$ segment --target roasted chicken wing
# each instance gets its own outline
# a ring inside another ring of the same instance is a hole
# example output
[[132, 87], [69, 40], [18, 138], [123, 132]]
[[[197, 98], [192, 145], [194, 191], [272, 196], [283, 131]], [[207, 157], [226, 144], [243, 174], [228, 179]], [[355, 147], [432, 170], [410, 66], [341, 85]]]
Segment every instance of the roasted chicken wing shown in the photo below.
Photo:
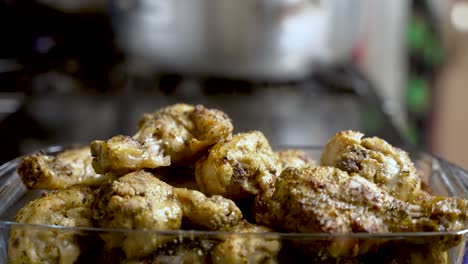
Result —
[[[11, 231], [8, 249], [8, 253], [9, 263], [57, 263], [61, 264], [70, 263], [74, 263], [82, 253], [83, 247], [79, 245], [77, 232], [56, 229], [58, 230], [43, 229], [38, 227], [13, 226]], [[17, 214], [15, 218], [15, 222], [27, 224], [50, 225], [69, 227], [92, 227], [92, 208], [95, 198], [93, 191], [87, 187], [74, 187], [66, 190], [61, 190], [46, 194], [42, 197], [31, 202], [21, 209]]]
[[[176, 230], [181, 228], [182, 222], [182, 209], [174, 192], [172, 187], [156, 178], [153, 174], [143, 171], [138, 171], [127, 174], [116, 180], [107, 182], [102, 185], [98, 191], [97, 199], [94, 208], [93, 216], [100, 227], [130, 229]], [[127, 258], [136, 258], [145, 256], [150, 254], [161, 245], [168, 240], [168, 238], [155, 235], [150, 232], [139, 231], [137, 232], [131, 232], [123, 237], [118, 237], [118, 234], [114, 235], [102, 235], [109, 247], [121, 247], [125, 253]]]
[[264, 224], [275, 226], [291, 232], [319, 232], [340, 233], [363, 232], [381, 232], [404, 231], [410, 230], [412, 223], [410, 205], [394, 198], [380, 189], [373, 183], [358, 175], [351, 177], [345, 172], [333, 167], [311, 167], [297, 168], [289, 167], [281, 173], [275, 185], [275, 190], [268, 204], [270, 222]]
[[[257, 220], [265, 225], [280, 228], [286, 231], [293, 232], [353, 233], [358, 232], [378, 233], [389, 232], [450, 231], [456, 231], [466, 225], [468, 210], [467, 201], [459, 198], [433, 198], [440, 201], [428, 203], [425, 207], [398, 200], [372, 182], [356, 174], [352, 176], [338, 168], [319, 166], [320, 167], [288, 168], [283, 171], [276, 182], [274, 192], [267, 204], [268, 212], [261, 214]], [[345, 254], [356, 254], [360, 251], [357, 243], [346, 240], [330, 244], [328, 250], [331, 255], [335, 257]], [[448, 239], [453, 241], [458, 239], [455, 237]], [[442, 241], [447, 245], [451, 241]]]
[[184, 104], [177, 104], [162, 109], [152, 114], [145, 114], [139, 123], [138, 130], [133, 137], [118, 136], [108, 141], [95, 140], [90, 144], [94, 159], [93, 164], [97, 172], [102, 173], [110, 171], [129, 171], [141, 169], [155, 168], [170, 165], [183, 165], [193, 162], [200, 154], [219, 141], [230, 136], [233, 129], [230, 119], [221, 111], [214, 109], [208, 109], [200, 105], [195, 106]]
[[[101, 227], [150, 230], [175, 230], [180, 229], [184, 226], [206, 230], [217, 230], [226, 225], [233, 225], [242, 219], [242, 214], [233, 201], [217, 195], [208, 197], [198, 191], [181, 188], [175, 188], [160, 180], [150, 172], [138, 171], [127, 174], [115, 180], [104, 183], [98, 191], [97, 201], [94, 207], [94, 218]], [[170, 236], [165, 237], [143, 232], [136, 232], [120, 238], [113, 236], [103, 236], [110, 248], [121, 246], [127, 258], [132, 259], [147, 256], [169, 240], [174, 239]]]
[[278, 254], [281, 248], [281, 243], [274, 235], [263, 237], [261, 233], [273, 232], [271, 229], [261, 226], [251, 224], [245, 221], [241, 221], [236, 226], [227, 226], [222, 230], [225, 231], [239, 233], [239, 235], [232, 235], [224, 241], [214, 247], [211, 256], [212, 264], [218, 264], [230, 263], [234, 264], [241, 263], [249, 264], [272, 263], [270, 264], [277, 263]]
[[242, 214], [240, 210], [233, 201], [218, 195], [207, 197], [202, 193], [194, 190], [190, 190], [183, 188], [175, 188], [174, 190], [181, 204], [184, 217], [189, 223], [189, 227], [205, 230], [218, 230], [223, 227], [237, 224], [242, 218]]
[[190, 160], [200, 152], [205, 150], [219, 141], [231, 135], [233, 128], [231, 121], [225, 113], [216, 109], [208, 109], [201, 105], [194, 106], [185, 104], [178, 104], [161, 109], [153, 114], [145, 114], [140, 122], [136, 138], [154, 138], [162, 140], [162, 146], [166, 154], [170, 156], [172, 164], [177, 164], [186, 160]]
[[277, 156], [272, 150], [267, 140], [261, 132], [254, 131], [252, 132], [238, 134], [229, 139], [224, 140], [218, 143], [209, 150], [209, 155], [196, 163], [195, 170], [195, 176], [198, 184], [201, 191], [209, 195], [220, 195], [237, 200], [254, 196], [271, 188], [276, 178], [276, 174], [280, 171], [280, 165]]
[[104, 182], [110, 175], [96, 174], [92, 166], [92, 159], [89, 147], [82, 147], [63, 151], [55, 157], [43, 154], [34, 154], [24, 158], [18, 168], [18, 173], [28, 189], [46, 189], [50, 190], [63, 189], [76, 185], [93, 186], [97, 186]]
[[[466, 226], [468, 219], [468, 201], [464, 199], [455, 197], [431, 197], [424, 203], [414, 204], [399, 200], [395, 198], [372, 182], [358, 175], [351, 176], [347, 173], [336, 168], [319, 166], [320, 167], [290, 168], [286, 169], [277, 180], [274, 193], [269, 204], [273, 218], [277, 220], [284, 220], [278, 226], [291, 231], [344, 233], [349, 232], [400, 232], [411, 231], [416, 232], [429, 230], [433, 231], [458, 231]], [[298, 212], [308, 220], [304, 222], [299, 218], [294, 221], [286, 221]]]
[[415, 170], [414, 166], [407, 153], [393, 146], [378, 137], [365, 138], [363, 133], [351, 131], [345, 131], [337, 134], [327, 143], [323, 151], [321, 159], [321, 165], [328, 166], [334, 166], [351, 174], [349, 175], [359, 175], [373, 182], [383, 189], [388, 191], [391, 195], [400, 200], [409, 201], [413, 200], [420, 190], [421, 185], [421, 181]]
[[[305, 151], [297, 149], [284, 149], [277, 152], [281, 167], [281, 171], [289, 167], [302, 168], [308, 166], [316, 166], [316, 163]], [[273, 194], [274, 190], [274, 184], [269, 189], [263, 192], [256, 195], [253, 203], [253, 208], [250, 210], [255, 212], [255, 218], [257, 222], [267, 221], [269, 220], [263, 219], [265, 214], [269, 213], [268, 202]]]
[[149, 138], [144, 140], [137, 139], [122, 135], [117, 135], [106, 141], [97, 140], [90, 143], [92, 158], [92, 164], [95, 170], [100, 173], [111, 173], [115, 175], [122, 175], [131, 171], [135, 171], [147, 168], [155, 168], [169, 166], [170, 164], [170, 157], [165, 155], [164, 154], [161, 148], [161, 141]]

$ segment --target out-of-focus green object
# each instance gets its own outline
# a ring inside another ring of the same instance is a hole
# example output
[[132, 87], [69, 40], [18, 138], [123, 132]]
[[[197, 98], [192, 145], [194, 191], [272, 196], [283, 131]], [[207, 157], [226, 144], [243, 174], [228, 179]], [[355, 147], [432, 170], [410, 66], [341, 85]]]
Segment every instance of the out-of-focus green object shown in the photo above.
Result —
[[429, 110], [431, 97], [430, 99], [430, 85], [427, 79], [414, 77], [409, 80], [409, 82], [406, 95], [407, 97], [408, 110], [415, 114], [424, 115]]
[[407, 140], [413, 143], [416, 147], [425, 148], [428, 144], [425, 136], [428, 132], [428, 125], [430, 120], [433, 95], [433, 85], [439, 66], [442, 62], [443, 58], [443, 52], [436, 19], [428, 5], [427, 1], [423, 0], [412, 0], [409, 22], [406, 33], [406, 38], [408, 65], [408, 79], [406, 87], [406, 101], [408, 117], [408, 125], [404, 135]]

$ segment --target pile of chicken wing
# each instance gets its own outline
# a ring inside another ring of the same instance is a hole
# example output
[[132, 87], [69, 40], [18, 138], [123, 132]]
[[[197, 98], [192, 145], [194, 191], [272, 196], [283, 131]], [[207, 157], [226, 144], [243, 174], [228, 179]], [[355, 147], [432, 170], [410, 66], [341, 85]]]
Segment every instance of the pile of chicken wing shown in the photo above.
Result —
[[[278, 263], [305, 260], [326, 263], [405, 263], [447, 263], [447, 250], [460, 242], [459, 236], [445, 236], [415, 244], [374, 239], [355, 238], [345, 235], [352, 233], [380, 233], [457, 231], [467, 227], [468, 201], [460, 198], [433, 196], [421, 188], [421, 178], [407, 153], [376, 137], [365, 138], [361, 132], [345, 131], [334, 135], [324, 147], [320, 161], [313, 161], [305, 150], [291, 149], [273, 151], [266, 137], [258, 131], [233, 134], [233, 124], [224, 112], [199, 105], [176, 104], [142, 116], [134, 136], [118, 135], [106, 140], [94, 140], [89, 146], [64, 151], [56, 156], [36, 154], [25, 157], [17, 171], [27, 188], [44, 190], [43, 196], [30, 202], [17, 213], [15, 220], [20, 223], [68, 227], [61, 229], [30, 228], [15, 225], [11, 231], [8, 251], [10, 263]], [[216, 231], [205, 236], [184, 236], [191, 231], [182, 232], [177, 236], [176, 230]], [[301, 236], [296, 233], [330, 233], [330, 237]], [[297, 235], [287, 239], [284, 233]], [[396, 247], [401, 249], [397, 255], [393, 253]]]

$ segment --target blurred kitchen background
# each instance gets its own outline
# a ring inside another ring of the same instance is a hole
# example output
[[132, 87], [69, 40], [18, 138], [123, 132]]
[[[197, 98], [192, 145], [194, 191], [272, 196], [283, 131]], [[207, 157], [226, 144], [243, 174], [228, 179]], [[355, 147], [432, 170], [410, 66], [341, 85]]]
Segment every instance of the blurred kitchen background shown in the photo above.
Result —
[[166, 105], [178, 102], [199, 103], [222, 109], [231, 116], [237, 131], [262, 130], [275, 146], [300, 146], [323, 145], [336, 131], [354, 129], [385, 138], [392, 143], [408, 149], [420, 149], [432, 152], [468, 169], [468, 90], [468, 7], [468, 1], [411, 0], [360, 0], [352, 1], [330, 0], [217, 0], [35, 0], [0, 0], [0, 127], [0, 162], [52, 144], [88, 143], [92, 139], [104, 139], [118, 133], [132, 134], [140, 115]]

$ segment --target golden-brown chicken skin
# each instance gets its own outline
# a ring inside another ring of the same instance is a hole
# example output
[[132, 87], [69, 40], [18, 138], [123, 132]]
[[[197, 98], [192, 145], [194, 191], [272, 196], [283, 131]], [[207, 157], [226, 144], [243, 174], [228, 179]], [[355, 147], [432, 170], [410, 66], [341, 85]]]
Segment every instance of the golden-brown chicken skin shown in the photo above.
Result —
[[427, 231], [429, 227], [433, 231], [457, 231], [462, 229], [466, 226], [468, 218], [468, 201], [464, 199], [455, 197], [429, 197], [424, 203], [414, 204], [399, 200], [390, 195], [387, 191], [381, 189], [374, 183], [358, 175], [351, 176], [345, 172], [333, 167], [319, 166], [320, 167], [289, 168], [282, 172], [275, 185], [275, 190], [269, 202], [270, 216], [279, 223], [272, 222], [268, 223], [290, 231], [343, 233], [356, 232], [384, 232]]
[[190, 190], [183, 188], [175, 188], [174, 190], [181, 204], [184, 217], [192, 228], [207, 230], [218, 230], [223, 227], [237, 224], [242, 218], [242, 214], [240, 210], [233, 201], [218, 195], [207, 197], [202, 193], [194, 190]]
[[278, 158], [269, 145], [268, 141], [262, 133], [257, 131], [238, 134], [229, 139], [224, 140], [218, 143], [209, 150], [208, 156], [198, 161], [195, 167], [195, 177], [201, 191], [209, 195], [221, 195], [235, 200], [252, 197], [271, 188], [281, 167]]
[[373, 182], [383, 189], [388, 191], [391, 195], [401, 200], [408, 201], [413, 200], [420, 190], [421, 182], [412, 162], [407, 153], [391, 145], [378, 137], [365, 138], [363, 133], [352, 131], [344, 131], [337, 134], [326, 144], [321, 157], [321, 165], [328, 166], [333, 166], [348, 172], [352, 175], [357, 174]]
[[272, 232], [273, 230], [262, 226], [251, 224], [244, 220], [233, 226], [227, 226], [222, 230], [225, 231], [239, 233], [239, 235], [230, 235], [226, 240], [215, 246], [211, 254], [211, 259], [213, 264], [223, 263], [230, 264], [238, 264], [249, 263], [253, 264], [268, 263], [277, 263], [278, 254], [281, 248], [280, 240], [275, 237], [270, 236], [266, 237], [262, 237], [262, 233]]
[[[257, 221], [267, 226], [278, 228], [287, 232], [322, 233], [382, 232], [397, 231], [392, 225], [400, 222], [403, 230], [411, 221], [406, 204], [383, 192], [370, 182], [359, 176], [351, 177], [345, 172], [333, 167], [309, 167], [297, 168], [289, 167], [283, 171], [276, 181], [274, 193], [266, 203], [267, 212], [262, 211], [256, 217]], [[356, 257], [359, 252], [359, 243], [353, 239], [335, 241], [331, 240], [320, 243], [316, 241], [297, 242], [299, 249], [305, 252], [314, 252], [322, 257]]]
[[137, 132], [133, 137], [123, 136], [117, 136], [107, 141], [97, 140], [93, 141], [90, 146], [94, 159], [93, 164], [97, 172], [128, 172], [134, 170], [156, 168], [171, 165], [185, 165], [190, 164], [196, 160], [200, 154], [219, 141], [230, 136], [233, 129], [231, 121], [224, 112], [214, 109], [209, 109], [199, 105], [175, 104], [162, 109], [152, 114], [145, 114], [139, 123]]
[[[12, 228], [8, 248], [8, 260], [10, 264], [20, 263], [24, 264], [49, 263], [57, 263], [62, 264], [75, 262], [82, 252], [78, 240], [76, 233], [70, 231], [43, 229], [39, 227], [32, 227], [16, 226]], [[95, 195], [91, 189], [87, 187], [74, 187], [69, 189], [56, 191], [45, 195], [31, 202], [22, 208], [15, 217], [15, 221], [19, 223], [29, 224], [52, 225], [68, 227], [91, 227], [92, 211], [92, 205], [95, 199]]]
[[[307, 166], [312, 167], [316, 166], [316, 161], [311, 158], [308, 153], [302, 150], [298, 149], [283, 149], [275, 153], [278, 155], [281, 166], [281, 171], [289, 167], [302, 168]], [[256, 220], [262, 222], [258, 219], [264, 218], [262, 217], [270, 211], [267, 205], [273, 194], [274, 190], [274, 185], [267, 190], [255, 196], [253, 207], [252, 211], [254, 211]]]
[[[125, 175], [117, 180], [104, 183], [99, 189], [93, 213], [95, 219], [100, 227], [111, 228], [154, 230], [176, 230], [181, 228], [182, 222], [182, 210], [175, 193], [172, 187], [156, 178], [153, 174], [143, 171], [137, 171]], [[126, 235], [122, 238], [112, 235], [102, 235], [110, 247], [121, 247], [125, 253], [127, 258], [139, 258], [150, 254], [159, 246], [171, 238], [159, 237], [148, 232], [138, 231]]]
[[317, 164], [315, 160], [312, 159], [308, 153], [302, 150], [298, 149], [282, 149], [277, 152], [282, 169], [284, 169], [288, 167], [295, 167], [300, 168], [306, 166], [313, 166]]
[[[372, 182], [358, 175], [351, 176], [346, 172], [334, 167], [319, 166], [315, 168], [311, 167], [297, 168], [290, 167], [283, 171], [276, 181], [274, 192], [267, 204], [268, 212], [261, 214], [256, 220], [268, 226], [280, 228], [286, 231], [293, 232], [353, 233], [358, 232], [376, 233], [389, 232], [457, 231], [467, 224], [468, 201], [458, 198], [435, 198], [424, 206], [420, 204], [411, 204], [395, 198]], [[357, 241], [339, 241], [329, 245], [328, 251], [334, 258], [349, 253], [351, 257], [360, 252]], [[448, 245], [458, 242], [460, 238], [456, 237], [444, 238], [440, 241], [433, 241], [439, 249], [446, 249]]]
[[404, 231], [409, 230], [411, 224], [410, 207], [407, 203], [397, 200], [380, 189], [373, 183], [360, 176], [350, 176], [345, 172], [333, 167], [320, 167], [311, 167], [297, 168], [289, 167], [281, 173], [275, 185], [275, 190], [268, 204], [270, 221], [264, 224], [278, 227], [293, 232], [316, 232], [339, 233], [364, 232], [381, 232]]
[[20, 164], [18, 168], [18, 173], [26, 187], [29, 189], [46, 189], [50, 190], [65, 189], [69, 187], [77, 185], [88, 186], [97, 186], [104, 182], [109, 176], [96, 173], [92, 166], [92, 159], [89, 147], [82, 147], [63, 151], [56, 156], [52, 156], [44, 154], [35, 154], [25, 157]]
[[191, 162], [194, 156], [201, 152], [206, 150], [217, 142], [230, 136], [232, 132], [233, 128], [231, 121], [225, 113], [216, 109], [208, 109], [201, 105], [176, 104], [171, 106], [164, 108], [152, 114], [145, 114], [139, 124], [138, 131], [134, 137], [142, 139], [149, 138], [154, 138], [162, 140], [162, 147], [165, 153], [171, 157], [171, 163], [176, 165], [182, 163], [187, 160]]
[[[96, 203], [94, 207], [94, 218], [101, 227], [114, 228], [153, 230], [174, 230], [181, 229], [183, 222], [190, 227], [205, 230], [217, 230], [223, 226], [235, 224], [242, 219], [242, 214], [233, 201], [220, 196], [207, 197], [198, 191], [181, 188], [175, 188], [160, 180], [150, 172], [142, 171], [136, 171], [115, 180], [103, 184], [99, 190]], [[128, 258], [132, 259], [147, 256], [173, 237], [160, 237], [142, 232], [137, 232], [121, 238], [103, 236], [110, 247], [121, 247]]]
[[122, 135], [117, 135], [106, 141], [96, 140], [90, 143], [91, 153], [94, 158], [92, 164], [96, 172], [101, 173], [111, 173], [115, 175], [121, 175], [133, 171], [163, 167], [170, 165], [170, 157], [164, 154], [161, 148], [161, 141], [151, 139], [141, 140]]

